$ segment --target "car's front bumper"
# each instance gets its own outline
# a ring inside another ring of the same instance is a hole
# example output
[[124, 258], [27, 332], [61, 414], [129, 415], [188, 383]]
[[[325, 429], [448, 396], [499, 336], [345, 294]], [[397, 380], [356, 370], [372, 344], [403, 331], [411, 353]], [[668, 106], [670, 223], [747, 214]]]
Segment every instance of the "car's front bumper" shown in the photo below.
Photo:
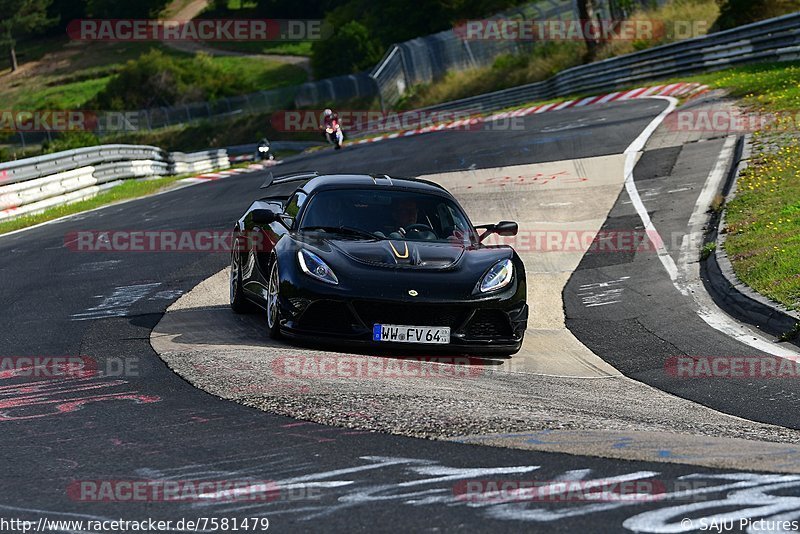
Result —
[[[513, 294], [508, 298], [486, 299], [474, 302], [414, 302], [359, 299], [343, 300], [326, 298], [310, 299], [306, 298], [286, 299], [282, 304], [281, 332], [288, 337], [303, 340], [375, 348], [482, 354], [512, 354], [519, 351], [527, 324], [528, 305]], [[374, 324], [386, 324], [416, 326], [449, 327], [451, 334], [449, 344], [421, 344], [374, 341], [372, 332]]]

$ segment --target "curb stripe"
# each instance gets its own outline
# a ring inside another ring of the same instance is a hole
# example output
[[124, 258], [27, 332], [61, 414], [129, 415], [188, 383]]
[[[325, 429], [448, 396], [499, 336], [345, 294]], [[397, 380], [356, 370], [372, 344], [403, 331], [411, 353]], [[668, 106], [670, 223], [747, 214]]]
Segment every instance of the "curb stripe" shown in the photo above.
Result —
[[463, 126], [480, 124], [510, 117], [519, 117], [551, 111], [557, 111], [569, 108], [642, 98], [676, 96], [689, 94], [696, 97], [711, 89], [705, 84], [678, 82], [673, 84], [648, 86], [598, 95], [587, 96], [583, 98], [526, 107], [511, 111], [499, 112], [482, 117], [475, 117], [457, 120], [449, 123], [442, 123], [415, 129], [383, 134], [371, 138], [356, 140], [345, 143], [349, 145], [359, 145], [427, 133], [459, 128]]

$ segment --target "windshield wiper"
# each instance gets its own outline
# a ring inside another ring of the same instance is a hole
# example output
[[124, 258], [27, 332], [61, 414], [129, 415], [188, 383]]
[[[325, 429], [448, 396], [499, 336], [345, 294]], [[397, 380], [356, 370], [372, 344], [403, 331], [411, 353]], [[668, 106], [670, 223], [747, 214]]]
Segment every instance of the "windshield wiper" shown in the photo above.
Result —
[[367, 231], [356, 228], [345, 226], [311, 226], [309, 227], [305, 227], [300, 230], [305, 231], [321, 231], [344, 234], [362, 237], [374, 240], [382, 239], [381, 238]]

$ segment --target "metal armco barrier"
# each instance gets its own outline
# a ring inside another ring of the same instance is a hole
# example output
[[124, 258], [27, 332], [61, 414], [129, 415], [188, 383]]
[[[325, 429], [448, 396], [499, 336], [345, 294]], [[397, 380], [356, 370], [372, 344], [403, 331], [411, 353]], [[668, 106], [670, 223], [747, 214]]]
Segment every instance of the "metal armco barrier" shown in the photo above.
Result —
[[226, 150], [221, 149], [187, 154], [177, 152], [171, 153], [169, 157], [170, 165], [170, 170], [169, 174], [181, 174], [195, 172], [204, 172], [216, 169], [222, 169], [230, 167], [230, 161]]
[[[378, 88], [382, 110], [386, 110], [398, 102], [406, 91], [414, 85], [430, 82], [440, 78], [450, 71], [457, 71], [490, 65], [499, 56], [505, 54], [517, 55], [530, 52], [538, 43], [511, 39], [483, 40], [464, 40], [452, 28], [438, 33], [395, 44], [387, 52], [382, 60], [369, 72]], [[522, 5], [486, 19], [541, 20], [578, 19], [578, 13], [574, 0], [545, 0]], [[612, 17], [608, 1], [598, 0], [595, 6], [597, 16], [604, 18]], [[631, 2], [631, 7], [646, 3], [637, 0]]]
[[[271, 112], [281, 109], [310, 107], [345, 102], [355, 99], [379, 97], [383, 111], [389, 111], [413, 85], [433, 82], [448, 72], [490, 65], [499, 55], [527, 53], [538, 43], [510, 40], [463, 40], [453, 29], [392, 45], [380, 62], [370, 71], [341, 76], [239, 96], [176, 106], [137, 110], [136, 129], [149, 130], [201, 120]], [[564, 70], [549, 80], [434, 106], [425, 109], [465, 109], [476, 104], [492, 110], [533, 100], [609, 89], [659, 77], [676, 76], [749, 63], [798, 59], [798, 32], [800, 28], [800, 14], [791, 14], [732, 29]], [[574, 0], [540, 0], [491, 17], [531, 20], [578, 19]], [[595, 15], [603, 19], [620, 19], [638, 5], [652, 5], [651, 0], [632, 0], [621, 13], [619, 3], [595, 0]], [[21, 145], [26, 146], [25, 134], [19, 132]], [[665, 0], [653, 0], [660, 5]]]
[[795, 13], [724, 31], [657, 47], [638, 52], [564, 70], [547, 80], [427, 107], [418, 111], [455, 110], [477, 110], [492, 111], [537, 100], [608, 90], [649, 80], [717, 70], [750, 63], [790, 61], [800, 59], [800, 13]]
[[32, 179], [95, 164], [115, 161], [138, 160], [166, 161], [166, 153], [157, 147], [132, 145], [103, 145], [76, 149], [30, 158], [0, 164], [0, 186]]
[[117, 184], [123, 180], [156, 176], [164, 176], [229, 168], [230, 162], [226, 150], [212, 150], [188, 154], [178, 152], [168, 153], [156, 147], [131, 145], [103, 145], [72, 150], [0, 164], [0, 221], [23, 215], [36, 213], [48, 208], [89, 198], [102, 190]]

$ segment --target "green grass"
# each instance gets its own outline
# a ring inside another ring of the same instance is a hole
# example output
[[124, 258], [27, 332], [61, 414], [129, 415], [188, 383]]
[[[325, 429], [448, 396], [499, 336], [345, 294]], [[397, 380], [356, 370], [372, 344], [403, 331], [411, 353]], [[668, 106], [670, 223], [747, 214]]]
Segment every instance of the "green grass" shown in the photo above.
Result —
[[243, 10], [252, 9], [257, 7], [257, 0], [227, 0], [227, 6], [228, 10]]
[[299, 67], [267, 59], [240, 57], [215, 57], [211, 60], [222, 69], [224, 73], [234, 76], [244, 85], [252, 86], [255, 91], [266, 90], [285, 86], [298, 85], [307, 82], [307, 72]]
[[700, 256], [701, 260], [705, 260], [712, 255], [711, 254], [715, 252], [716, 248], [716, 243], [710, 242], [712, 243], [707, 243], [702, 247]]
[[44, 87], [38, 90], [20, 93], [15, 105], [17, 109], [55, 110], [59, 109], [79, 109], [88, 101], [95, 97], [99, 92], [103, 90], [111, 78], [109, 75], [103, 77], [79, 81], [51, 87]]
[[800, 309], [800, 141], [786, 139], [780, 151], [758, 158], [739, 176], [737, 196], [728, 204], [726, 217], [728, 230], [725, 247], [738, 277], [756, 291], [793, 309]]
[[694, 81], [707, 84], [712, 87], [728, 89], [731, 95], [740, 99], [745, 104], [751, 107], [768, 111], [794, 111], [800, 109], [800, 63], [791, 62], [750, 65], [709, 74], [698, 75], [691, 78], [680, 78], [684, 81]]
[[[190, 57], [186, 54], [157, 43], [81, 43], [69, 42], [62, 38], [49, 38], [20, 44], [21, 65], [25, 68], [25, 62], [38, 61], [19, 73], [9, 74], [8, 69], [0, 72], [0, 100], [7, 109], [72, 109], [81, 108], [102, 92], [115, 74], [128, 62], [155, 48], [172, 57]], [[300, 67], [267, 59], [238, 57], [215, 57], [210, 60], [240, 85], [256, 91], [304, 83], [307, 79], [307, 72]]]
[[0, 101], [9, 109], [74, 109], [92, 98], [106, 86], [112, 75], [119, 71], [127, 60], [134, 59], [151, 48], [164, 49], [160, 45], [151, 43], [76, 43], [60, 38], [41, 38], [20, 43], [19, 50], [21, 71], [12, 75], [9, 69], [0, 70]]
[[9, 221], [0, 222], [0, 234], [24, 228], [69, 215], [93, 209], [120, 201], [146, 196], [162, 190], [172, 185], [178, 180], [187, 175], [157, 178], [150, 180], [130, 180], [88, 199], [71, 204], [51, 208], [41, 213], [19, 217]]
[[208, 47], [239, 52], [249, 54], [275, 54], [297, 56], [311, 56], [312, 41], [243, 41], [239, 42], [231, 41], [229, 42], [221, 42], [207, 43]]
[[[774, 127], [753, 133], [753, 141], [756, 148], [766, 145], [777, 147], [776, 151], [757, 154], [739, 178], [736, 197], [726, 205], [727, 238], [724, 245], [737, 276], [754, 290], [793, 309], [800, 309], [800, 140], [797, 120], [785, 118]], [[783, 63], [748, 66], [694, 77], [689, 80], [705, 83], [713, 87], [725, 88], [743, 104], [751, 109], [766, 112], [790, 112], [795, 116], [800, 110], [800, 63]]]

